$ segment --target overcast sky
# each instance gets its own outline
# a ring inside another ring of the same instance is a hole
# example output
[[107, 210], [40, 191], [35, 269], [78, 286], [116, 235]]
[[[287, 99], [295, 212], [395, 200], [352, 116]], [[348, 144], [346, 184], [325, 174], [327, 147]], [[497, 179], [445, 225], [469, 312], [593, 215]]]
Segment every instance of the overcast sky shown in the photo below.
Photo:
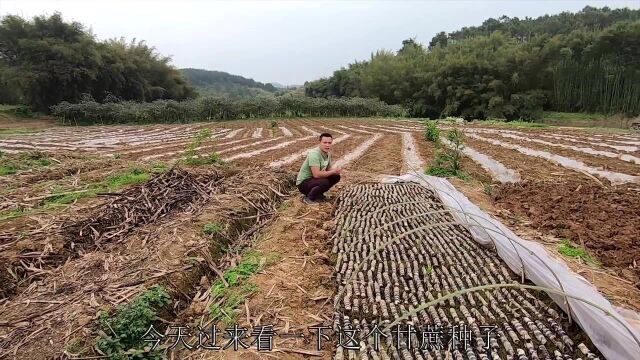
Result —
[[638, 8], [640, 1], [588, 1], [566, 0], [534, 1], [199, 1], [129, 0], [125, 1], [13, 0], [0, 0], [0, 15], [15, 14], [27, 17], [60, 11], [65, 19], [78, 21], [91, 28], [99, 39], [118, 37], [144, 39], [161, 53], [172, 56], [174, 65], [178, 67], [191, 67], [230, 72], [264, 82], [277, 82], [285, 84], [299, 84], [331, 74], [335, 70], [355, 60], [367, 59], [376, 49], [398, 49], [404, 39], [415, 37], [419, 42], [426, 43], [439, 31], [453, 31], [465, 26], [480, 25], [486, 18], [502, 16], [534, 17], [566, 11], [578, 11], [586, 5]]

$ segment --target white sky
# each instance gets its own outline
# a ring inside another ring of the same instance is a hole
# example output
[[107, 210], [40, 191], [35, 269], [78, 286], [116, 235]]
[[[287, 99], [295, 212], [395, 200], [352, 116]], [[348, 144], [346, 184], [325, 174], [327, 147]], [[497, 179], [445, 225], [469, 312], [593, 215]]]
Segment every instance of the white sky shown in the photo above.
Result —
[[325, 76], [355, 60], [367, 59], [376, 49], [400, 49], [402, 40], [413, 37], [425, 44], [439, 31], [453, 31], [465, 26], [479, 25], [487, 18], [505, 15], [523, 18], [569, 11], [578, 11], [587, 5], [598, 6], [640, 8], [640, 1], [589, 1], [567, 0], [532, 1], [281, 1], [210, 1], [112, 0], [108, 1], [72, 0], [0, 0], [0, 15], [17, 14], [24, 17], [61, 12], [65, 19], [78, 21], [92, 29], [99, 39], [118, 37], [144, 39], [164, 55], [172, 55], [174, 66], [200, 68], [230, 72], [264, 82], [277, 82], [285, 84], [299, 84]]

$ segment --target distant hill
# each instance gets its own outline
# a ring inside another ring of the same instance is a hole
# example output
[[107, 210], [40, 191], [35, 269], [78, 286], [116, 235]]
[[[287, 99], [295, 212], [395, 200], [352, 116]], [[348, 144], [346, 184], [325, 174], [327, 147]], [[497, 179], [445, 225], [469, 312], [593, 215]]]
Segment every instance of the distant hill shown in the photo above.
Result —
[[195, 87], [198, 92], [201, 96], [213, 95], [218, 96], [239, 97], [243, 97], [261, 95], [271, 95], [279, 89], [269, 83], [265, 84], [260, 82], [237, 75], [230, 74], [225, 72], [205, 70], [201, 69], [186, 68], [180, 70], [189, 84]]
[[298, 85], [294, 84], [288, 85], [280, 84], [282, 83], [273, 82], [272, 85], [277, 88], [283, 90], [294, 90], [304, 86], [302, 85]]

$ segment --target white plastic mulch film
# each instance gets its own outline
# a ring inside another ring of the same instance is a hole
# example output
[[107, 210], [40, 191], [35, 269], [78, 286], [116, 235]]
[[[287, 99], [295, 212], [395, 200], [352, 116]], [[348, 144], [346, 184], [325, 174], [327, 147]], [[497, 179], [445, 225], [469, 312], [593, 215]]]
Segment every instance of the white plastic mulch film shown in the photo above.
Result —
[[399, 177], [395, 176], [384, 179], [383, 182], [415, 182], [435, 190], [442, 202], [452, 210], [452, 214], [459, 221], [471, 224], [469, 228], [476, 241], [485, 246], [495, 246], [497, 253], [517, 275], [523, 275], [537, 285], [558, 290], [572, 296], [590, 301], [611, 314], [607, 314], [599, 309], [583, 301], [554, 294], [548, 294], [555, 302], [577, 322], [604, 356], [610, 360], [623, 360], [640, 359], [640, 346], [637, 341], [640, 337], [640, 331], [632, 327], [616, 310], [609, 301], [602, 296], [594, 286], [585, 279], [572, 271], [563, 263], [550, 256], [541, 244], [522, 239], [498, 221], [484, 212], [461, 193], [446, 179], [431, 176], [412, 174], [407, 174]]

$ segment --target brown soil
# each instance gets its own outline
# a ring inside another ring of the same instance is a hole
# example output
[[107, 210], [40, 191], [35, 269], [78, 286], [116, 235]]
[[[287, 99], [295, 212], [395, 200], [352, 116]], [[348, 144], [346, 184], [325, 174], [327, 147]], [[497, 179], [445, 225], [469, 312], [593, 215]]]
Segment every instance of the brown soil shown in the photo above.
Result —
[[[301, 151], [312, 146], [318, 142], [313, 139], [309, 139], [305, 140], [297, 141], [282, 148], [272, 150], [261, 153], [248, 158], [242, 158], [231, 161], [235, 164], [245, 165], [254, 164], [264, 164], [287, 156]], [[280, 139], [270, 142], [228, 153], [222, 154], [222, 157], [231, 156], [237, 154], [259, 150], [259, 149], [269, 147], [275, 146], [281, 143], [298, 139], [300, 138], [288, 137], [281, 137]]]
[[[555, 257], [559, 261], [564, 262], [575, 272], [583, 276], [594, 285], [610, 300], [616, 305], [635, 310], [640, 312], [640, 289], [635, 286], [636, 281], [631, 281], [620, 276], [621, 268], [598, 266], [584, 261], [579, 258], [571, 258], [560, 254], [558, 250], [562, 240], [552, 235], [545, 229], [534, 229], [531, 221], [522, 215], [516, 215], [511, 210], [506, 210], [501, 203], [495, 201], [486, 193], [484, 188], [475, 182], [467, 182], [454, 178], [449, 180], [454, 186], [485, 212], [497, 218], [522, 238], [540, 243], [546, 248], [547, 252]], [[636, 279], [635, 275], [623, 270], [629, 278]], [[494, 192], [500, 191], [494, 187], [500, 185], [493, 185]]]
[[500, 141], [518, 145], [529, 148], [563, 156], [573, 159], [579, 160], [589, 166], [615, 172], [618, 172], [631, 175], [640, 175], [640, 166], [615, 158], [610, 158], [597, 155], [592, 155], [573, 150], [526, 141], [500, 137], [495, 137]]
[[507, 149], [478, 140], [466, 138], [465, 143], [470, 147], [493, 158], [501, 163], [508, 168], [518, 171], [523, 180], [555, 180], [571, 176], [575, 178], [588, 179], [586, 175], [567, 169], [549, 161], [536, 157], [525, 155], [513, 150]]
[[[595, 149], [593, 150], [605, 151], [623, 154], [628, 154], [636, 156], [640, 156], [640, 151], [631, 152], [627, 151], [617, 150], [613, 148], [599, 145], [600, 142], [592, 140], [587, 139], [580, 134], [571, 135], [577, 137], [579, 142], [575, 142], [564, 139], [553, 138], [536, 136], [536, 133], [529, 133], [531, 137], [550, 142], [578, 147], [585, 147]], [[549, 132], [547, 133], [540, 133], [551, 135], [558, 134], [554, 132]], [[617, 145], [624, 146], [624, 144], [610, 143], [613, 145]]]
[[[394, 134], [386, 133], [379, 139], [360, 157], [354, 160], [346, 166], [347, 174], [352, 171], [355, 172], [362, 172], [378, 174], [399, 175], [402, 168], [402, 142], [400, 134]], [[370, 138], [371, 135], [367, 135], [363, 141]]]
[[618, 268], [621, 275], [635, 282], [639, 281], [640, 269], [635, 265], [640, 258], [640, 240], [638, 236], [638, 224], [640, 224], [640, 189], [636, 187], [614, 187], [608, 188], [589, 183], [582, 183], [566, 180], [561, 182], [526, 182], [519, 184], [503, 185], [497, 189], [495, 199], [498, 204], [519, 216], [523, 216], [530, 220], [532, 227], [561, 238], [569, 239], [579, 244], [583, 244], [597, 256], [605, 266]]
[[[263, 165], [272, 161], [277, 160], [290, 155], [312, 147], [317, 144], [317, 139], [311, 137], [311, 139], [292, 144], [284, 148], [271, 151], [249, 158], [234, 160], [234, 164], [243, 165]], [[333, 146], [332, 153], [332, 157], [333, 161], [340, 159], [343, 155], [347, 153], [364, 141], [365, 137], [361, 136], [352, 136], [352, 137], [340, 143]], [[292, 171], [297, 171], [304, 160], [304, 157], [299, 160], [284, 167]], [[269, 146], [271, 146], [278, 144], [275, 142]], [[286, 138], [281, 141], [287, 141]]]

